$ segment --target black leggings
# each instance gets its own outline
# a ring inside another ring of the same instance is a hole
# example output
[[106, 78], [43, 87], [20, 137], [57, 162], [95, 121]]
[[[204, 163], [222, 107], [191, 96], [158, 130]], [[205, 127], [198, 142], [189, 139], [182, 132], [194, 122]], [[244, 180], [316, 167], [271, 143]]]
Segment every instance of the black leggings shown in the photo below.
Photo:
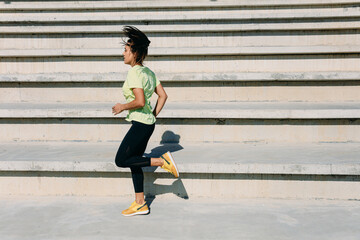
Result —
[[130, 167], [132, 175], [133, 185], [134, 185], [135, 193], [143, 192], [144, 178], [143, 172], [141, 167], [151, 166], [151, 158], [147, 157], [143, 157], [148, 141], [151, 136], [153, 132], [155, 127], [155, 123], [151, 125], [144, 124], [136, 121], [131, 121], [132, 125], [123, 140], [119, 147], [118, 151], [116, 155], [115, 162], [118, 167]]

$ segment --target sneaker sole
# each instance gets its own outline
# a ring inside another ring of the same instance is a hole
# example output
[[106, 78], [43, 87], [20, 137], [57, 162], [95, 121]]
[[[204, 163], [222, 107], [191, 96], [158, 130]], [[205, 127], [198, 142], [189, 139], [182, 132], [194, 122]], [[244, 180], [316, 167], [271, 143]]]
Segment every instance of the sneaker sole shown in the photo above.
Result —
[[122, 214], [122, 215], [127, 217], [137, 215], [143, 215], [149, 213], [149, 210], [145, 210], [147, 211], [135, 212], [136, 213], [126, 215]]
[[176, 170], [177, 175], [177, 179], [179, 176], [179, 172], [174, 160], [170, 152], [167, 152], [170, 158], [170, 159]]

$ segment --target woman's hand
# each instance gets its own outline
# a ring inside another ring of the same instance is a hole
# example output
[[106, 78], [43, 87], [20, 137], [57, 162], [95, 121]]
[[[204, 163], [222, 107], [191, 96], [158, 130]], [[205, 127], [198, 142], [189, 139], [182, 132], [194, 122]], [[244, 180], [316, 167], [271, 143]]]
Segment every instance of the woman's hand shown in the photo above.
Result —
[[118, 103], [112, 107], [112, 112], [115, 116], [116, 115], [122, 112], [123, 110], [124, 112], [123, 104]]
[[112, 107], [112, 112], [116, 115], [120, 113], [125, 110], [130, 110], [137, 109], [141, 108], [145, 106], [145, 98], [143, 89], [139, 88], [133, 88], [132, 90], [135, 96], [135, 99], [129, 103], [123, 104], [118, 103]]

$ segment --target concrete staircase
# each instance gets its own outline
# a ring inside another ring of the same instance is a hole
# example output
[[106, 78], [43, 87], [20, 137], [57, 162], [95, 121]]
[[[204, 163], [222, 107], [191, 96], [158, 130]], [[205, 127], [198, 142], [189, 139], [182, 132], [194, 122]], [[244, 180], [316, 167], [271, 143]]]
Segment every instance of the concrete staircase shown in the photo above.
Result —
[[147, 34], [151, 42], [145, 65], [150, 67], [163, 84], [169, 96], [169, 101], [158, 119], [158, 123], [146, 153], [155, 157], [167, 150], [172, 150], [179, 166], [182, 178], [175, 181], [161, 171], [149, 168], [146, 175], [148, 196], [170, 193], [183, 197], [263, 197], [360, 199], [360, 54], [360, 1], [341, 0], [273, 1], [197, 1], [176, 2], [154, 1], [43, 1], [35, 2], [7, 1], [0, 3], [0, 140], [3, 144], [0, 148], [0, 194], [68, 194], [125, 195], [133, 193], [129, 170], [116, 168], [113, 162], [117, 147], [130, 126], [123, 120], [124, 115], [113, 117], [110, 108], [117, 102], [124, 102], [121, 86], [130, 67], [122, 62], [121, 28], [125, 25], [134, 25]]

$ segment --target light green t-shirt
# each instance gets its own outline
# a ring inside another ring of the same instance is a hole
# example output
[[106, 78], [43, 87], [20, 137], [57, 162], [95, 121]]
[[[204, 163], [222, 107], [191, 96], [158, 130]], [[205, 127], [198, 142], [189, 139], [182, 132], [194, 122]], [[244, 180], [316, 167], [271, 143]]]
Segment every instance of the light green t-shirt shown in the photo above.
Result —
[[129, 110], [127, 117], [125, 118], [128, 122], [134, 120], [146, 124], [151, 124], [155, 123], [156, 119], [152, 112], [153, 111], [150, 103], [150, 99], [155, 90], [156, 86], [159, 86], [160, 82], [155, 75], [149, 68], [145, 66], [135, 65], [129, 70], [125, 81], [122, 88], [123, 92], [125, 98], [128, 103], [134, 100], [135, 96], [131, 88], [141, 88], [144, 90], [145, 102], [145, 107], [133, 110]]

